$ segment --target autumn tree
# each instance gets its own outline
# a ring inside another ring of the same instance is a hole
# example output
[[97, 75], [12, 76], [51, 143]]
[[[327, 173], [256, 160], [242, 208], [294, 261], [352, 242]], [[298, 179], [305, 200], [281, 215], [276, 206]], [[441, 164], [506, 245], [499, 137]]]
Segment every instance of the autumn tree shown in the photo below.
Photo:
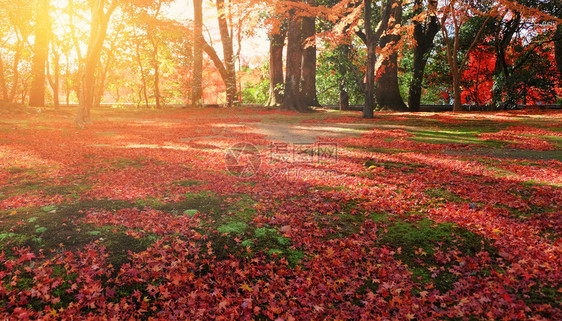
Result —
[[235, 59], [233, 45], [232, 33], [228, 21], [230, 17], [230, 9], [225, 4], [225, 0], [216, 0], [217, 16], [223, 51], [224, 63], [224, 73], [223, 78], [226, 87], [227, 105], [228, 107], [232, 107], [236, 96], [236, 82]]
[[91, 16], [89, 40], [83, 68], [81, 74], [79, 97], [79, 104], [77, 111], [75, 122], [80, 125], [83, 125], [91, 122], [90, 115], [90, 110], [94, 103], [95, 89], [95, 80], [96, 70], [105, 39], [110, 18], [112, 14], [118, 5], [118, 0], [92, 0], [90, 4], [91, 8]]
[[43, 106], [45, 103], [45, 98], [46, 66], [49, 50], [49, 46], [51, 30], [51, 24], [49, 14], [50, 8], [48, 0], [37, 0], [35, 8], [34, 46], [33, 53], [33, 58], [31, 74], [32, 74], [32, 80], [29, 101], [29, 106]]
[[[552, 55], [556, 56], [556, 44], [562, 41], [562, 37], [557, 36], [556, 16], [562, 16], [560, 5], [547, 2], [536, 4], [534, 2], [521, 0], [515, 4], [506, 5], [504, 14], [493, 19], [489, 43], [495, 52], [496, 60], [495, 67], [494, 104], [502, 108], [507, 108], [515, 106], [521, 98], [528, 96], [521, 91], [525, 89], [546, 93], [555, 87], [556, 77], [547, 77], [552, 73], [543, 73], [530, 71], [539, 68], [546, 70], [550, 69], [551, 64], [540, 60], [550, 60], [544, 56], [549, 55], [549, 51], [553, 51]], [[555, 68], [553, 74], [557, 74]]]
[[31, 0], [22, 0], [17, 2], [6, 0], [1, 0], [0, 5], [3, 9], [3, 13], [0, 17], [0, 53], [0, 91], [2, 94], [2, 100], [10, 103], [18, 101], [24, 104], [28, 89], [28, 78], [29, 70], [25, 70], [25, 64], [29, 59], [30, 45], [29, 47], [28, 39], [33, 32], [33, 11], [34, 2]]

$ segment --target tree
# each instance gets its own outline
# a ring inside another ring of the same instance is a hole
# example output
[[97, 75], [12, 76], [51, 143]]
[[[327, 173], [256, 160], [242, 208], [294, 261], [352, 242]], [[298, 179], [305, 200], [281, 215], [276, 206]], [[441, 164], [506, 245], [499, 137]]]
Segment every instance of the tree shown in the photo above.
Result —
[[562, 83], [562, 24], [559, 24], [556, 28], [556, 32], [554, 35], [554, 44], [556, 60], [556, 65], [558, 68], [558, 77], [561, 83]]
[[91, 15], [90, 32], [87, 51], [84, 64], [83, 70], [81, 74], [79, 100], [79, 104], [75, 121], [78, 125], [83, 125], [91, 122], [90, 115], [90, 110], [94, 103], [95, 87], [95, 78], [96, 70], [105, 39], [110, 18], [114, 10], [117, 8], [118, 0], [111, 0], [106, 8], [107, 0], [91, 0]]
[[224, 0], [216, 0], [217, 16], [223, 51], [225, 76], [223, 79], [226, 87], [227, 105], [228, 107], [232, 107], [236, 96], [236, 82], [235, 59], [233, 49], [233, 44], [232, 35], [229, 29], [228, 22], [230, 9], [225, 6]]
[[433, 46], [434, 39], [440, 29], [440, 26], [436, 16], [437, 0], [429, 0], [426, 6], [426, 10], [424, 10], [424, 0], [414, 0], [414, 17], [411, 22], [414, 26], [413, 35], [414, 46], [413, 50], [412, 79], [409, 89], [408, 104], [410, 111], [416, 112], [420, 110], [420, 106], [425, 69], [428, 59], [429, 54]]
[[30, 71], [25, 69], [28, 65], [30, 54], [30, 48], [28, 40], [33, 32], [33, 25], [30, 23], [34, 20], [33, 13], [34, 2], [30, 0], [13, 1], [3, 0], [0, 3], [2, 10], [0, 17], [0, 58], [0, 85], [2, 93], [2, 99], [8, 102], [14, 102], [18, 101], [24, 104], [27, 93], [27, 82], [29, 78]]
[[364, 32], [357, 30], [356, 33], [364, 42], [367, 48], [367, 61], [365, 82], [365, 104], [363, 110], [363, 118], [369, 119], [374, 117], [373, 113], [375, 103], [374, 99], [375, 85], [375, 68], [376, 58], [375, 51], [379, 41], [390, 19], [392, 6], [388, 4], [394, 0], [385, 1], [381, 6], [381, 10], [382, 12], [380, 21], [375, 30], [373, 28], [373, 15], [372, 0], [363, 0], [364, 12]]
[[270, 78], [269, 97], [266, 106], [273, 107], [280, 107], [283, 101], [283, 89], [282, 91], [284, 77], [283, 72], [283, 50], [287, 32], [284, 26], [277, 31], [269, 35], [269, 42], [270, 46], [269, 55], [269, 73]]
[[46, 70], [47, 74], [47, 79], [52, 90], [53, 94], [53, 104], [55, 108], [60, 107], [60, 100], [59, 96], [60, 86], [60, 54], [56, 47], [54, 42], [51, 42], [52, 51], [52, 56], [54, 75], [51, 75], [49, 63], [47, 60], [47, 66]]
[[[302, 35], [304, 42], [304, 47], [302, 53], [302, 98], [306, 106], [320, 106], [317, 96], [316, 87], [316, 70], [317, 60], [316, 37], [316, 17], [313, 15], [308, 15], [302, 18]], [[307, 3], [312, 6], [316, 5], [314, 0], [308, 0]]]
[[[439, 11], [441, 15], [440, 21], [441, 23], [441, 32], [446, 45], [447, 59], [450, 69], [452, 80], [452, 89], [454, 97], [454, 102], [453, 111], [462, 111], [461, 84], [462, 73], [465, 68], [471, 51], [478, 42], [483, 31], [487, 23], [492, 16], [491, 14], [486, 14], [483, 22], [478, 30], [475, 34], [472, 42], [465, 52], [463, 58], [459, 57], [461, 53], [460, 50], [461, 39], [460, 34], [461, 28], [468, 20], [472, 16], [484, 15], [474, 8], [470, 3], [457, 0], [447, 0]], [[449, 34], [452, 27], [453, 35]]]
[[194, 41], [193, 50], [193, 70], [191, 103], [195, 106], [201, 106], [203, 90], [202, 86], [203, 68], [203, 45], [204, 41], [203, 36], [203, 21], [202, 0], [193, 0], [194, 12], [194, 16], [193, 37]]
[[401, 35], [397, 29], [401, 24], [402, 16], [402, 9], [401, 0], [391, 0], [386, 3], [387, 10], [390, 10], [390, 16], [385, 26], [381, 25], [380, 27], [384, 28], [384, 32], [379, 41], [379, 45], [381, 52], [378, 58], [376, 72], [376, 77], [377, 85], [375, 89], [375, 93], [378, 106], [385, 109], [406, 111], [407, 109], [401, 96], [398, 81], [398, 49], [400, 46]]
[[293, 11], [288, 20], [287, 43], [286, 70], [283, 103], [281, 108], [288, 110], [295, 110], [301, 112], [307, 110], [307, 107], [301, 95], [300, 85], [302, 60], [303, 41], [302, 34], [302, 17], [297, 13]]
[[32, 80], [29, 104], [31, 106], [44, 106], [45, 102], [45, 87], [46, 77], [45, 72], [48, 55], [51, 30], [51, 24], [49, 14], [49, 0], [37, 0], [37, 4], [35, 8], [35, 40], [33, 53], [32, 74]]

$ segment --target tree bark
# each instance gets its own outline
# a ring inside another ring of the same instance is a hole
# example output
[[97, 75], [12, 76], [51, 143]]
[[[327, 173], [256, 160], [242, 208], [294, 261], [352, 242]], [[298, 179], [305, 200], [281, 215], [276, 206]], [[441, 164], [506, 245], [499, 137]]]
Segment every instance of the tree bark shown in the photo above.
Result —
[[29, 106], [40, 107], [45, 105], [45, 86], [46, 80], [45, 75], [46, 63], [48, 58], [51, 27], [49, 16], [49, 0], [39, 0], [36, 10], [35, 27], [35, 38], [34, 43], [32, 67], [31, 71], [32, 77]]
[[233, 43], [232, 36], [229, 30], [227, 18], [228, 18], [227, 11], [228, 11], [223, 0], [216, 0], [218, 15], [218, 22], [223, 50], [224, 60], [224, 65], [226, 72], [226, 77], [224, 80], [226, 88], [227, 104], [228, 107], [232, 107], [236, 96], [236, 82], [235, 59], [233, 52]]
[[95, 88], [95, 75], [97, 66], [105, 38], [110, 17], [117, 6], [118, 0], [112, 0], [107, 11], [104, 11], [105, 0], [94, 0], [91, 9], [91, 24], [90, 35], [84, 68], [81, 78], [81, 92], [75, 122], [80, 125], [91, 123], [90, 110], [94, 102]]
[[284, 76], [283, 73], [283, 51], [286, 35], [286, 31], [284, 30], [277, 34], [270, 35], [270, 53], [269, 62], [270, 80], [269, 97], [266, 106], [271, 107], [277, 107], [281, 105], [283, 100], [282, 89]]
[[[376, 71], [377, 84], [375, 92], [377, 103], [380, 107], [392, 110], [401, 111], [406, 111], [407, 108], [401, 96], [398, 80], [398, 55], [397, 50], [392, 49], [391, 55], [381, 55], [379, 58], [380, 62], [378, 63], [379, 67]], [[387, 6], [391, 6], [391, 16], [385, 30], [386, 35], [380, 38], [380, 49], [390, 46], [391, 48], [399, 43], [401, 39], [401, 35], [391, 34], [391, 31], [399, 24], [401, 24], [402, 16], [402, 9], [401, 0], [392, 0], [387, 2]]]
[[293, 110], [301, 112], [306, 111], [307, 107], [302, 97], [300, 87], [303, 43], [302, 34], [302, 18], [294, 14], [290, 18], [288, 24], [286, 69], [284, 95], [282, 109], [289, 110]]
[[[302, 23], [303, 40], [305, 41], [302, 59], [302, 95], [304, 102], [307, 106], [315, 106], [320, 107], [320, 103], [318, 101], [316, 89], [316, 77], [317, 51], [315, 42], [316, 28], [316, 21], [315, 17], [304, 17]], [[313, 5], [315, 1], [309, 1], [309, 4]]]
[[[428, 6], [429, 16], [424, 23], [417, 21], [414, 22], [414, 34], [413, 34], [416, 44], [414, 48], [413, 67], [413, 77], [409, 89], [408, 105], [411, 112], [419, 112], [421, 100], [423, 80], [426, 66], [428, 59], [428, 55], [433, 47], [434, 38], [439, 31], [440, 27], [435, 11], [437, 6], [437, 0], [430, 0]], [[422, 0], [416, 0], [414, 5], [417, 9], [414, 15], [418, 15], [422, 13]]]
[[7, 100], [8, 98], [8, 91], [5, 76], [3, 59], [2, 58], [0, 53], [0, 91], [2, 94], [2, 100]]
[[203, 35], [202, 31], [203, 29], [202, 6], [202, 0], [193, 0], [194, 10], [194, 32], [193, 36], [194, 40], [193, 53], [193, 59], [194, 63], [193, 67], [192, 90], [192, 94], [191, 101], [192, 105], [197, 107], [202, 106], [203, 100], [202, 102], [203, 87], [202, 89], [203, 66]]

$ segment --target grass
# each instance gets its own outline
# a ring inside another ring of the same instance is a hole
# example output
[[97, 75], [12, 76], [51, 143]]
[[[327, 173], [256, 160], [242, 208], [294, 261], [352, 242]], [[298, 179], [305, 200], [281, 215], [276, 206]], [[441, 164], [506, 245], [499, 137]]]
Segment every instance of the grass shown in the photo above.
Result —
[[157, 237], [150, 235], [137, 239], [126, 234], [124, 228], [111, 226], [95, 226], [91, 224], [79, 223], [79, 218], [84, 216], [83, 210], [92, 208], [108, 210], [115, 210], [123, 208], [132, 207], [131, 203], [119, 201], [96, 200], [92, 201], [84, 201], [56, 206], [52, 205], [39, 208], [19, 208], [14, 215], [5, 215], [2, 219], [4, 223], [0, 228], [0, 250], [10, 254], [14, 247], [29, 247], [33, 250], [64, 248], [66, 250], [76, 250], [91, 242], [97, 242], [106, 247], [111, 254], [109, 261], [117, 267], [128, 261], [128, 251], [137, 252], [143, 251], [155, 241]]
[[397, 250], [395, 257], [403, 262], [412, 271], [414, 280], [424, 284], [432, 282], [436, 288], [443, 293], [451, 290], [458, 279], [449, 269], [456, 261], [445, 263], [438, 259], [436, 248], [443, 254], [450, 250], [460, 251], [460, 256], [473, 256], [481, 251], [485, 251], [496, 257], [495, 249], [491, 247], [487, 240], [454, 224], [448, 223], [439, 224], [429, 219], [423, 219], [416, 222], [411, 222], [403, 220], [399, 220], [389, 225], [380, 238], [380, 243], [391, 247]]

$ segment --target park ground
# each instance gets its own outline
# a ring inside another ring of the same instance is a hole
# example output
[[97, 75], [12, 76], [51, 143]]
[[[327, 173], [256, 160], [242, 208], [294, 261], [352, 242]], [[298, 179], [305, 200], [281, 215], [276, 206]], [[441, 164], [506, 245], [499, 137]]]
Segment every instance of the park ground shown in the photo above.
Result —
[[353, 112], [325, 111], [303, 114], [255, 109], [208, 109], [149, 110], [104, 109], [92, 112], [94, 123], [82, 129], [73, 124], [73, 110], [31, 109], [4, 111], [0, 117], [0, 319], [261, 319], [266, 320], [377, 319], [416, 320], [435, 319], [463, 320], [486, 319], [562, 319], [562, 112], [529, 111], [472, 113], [379, 113], [370, 121]]

